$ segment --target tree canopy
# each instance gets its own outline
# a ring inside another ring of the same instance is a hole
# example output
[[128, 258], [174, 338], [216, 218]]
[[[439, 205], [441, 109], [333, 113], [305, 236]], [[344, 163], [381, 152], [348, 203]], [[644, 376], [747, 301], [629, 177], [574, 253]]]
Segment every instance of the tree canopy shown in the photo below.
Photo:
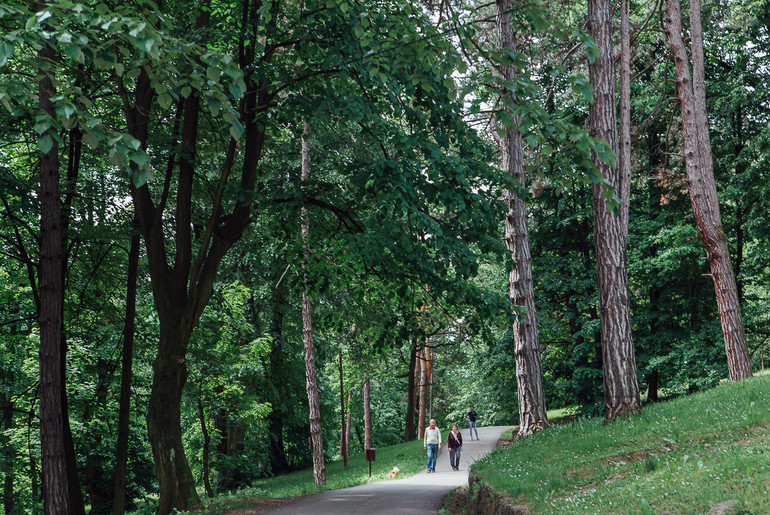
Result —
[[[661, 4], [630, 2], [631, 177], [628, 201], [617, 195], [599, 169], [618, 164], [611, 144], [589, 133], [589, 108], [596, 100], [588, 75], [600, 52], [585, 28], [587, 4], [534, 3], [497, 13], [494, 4], [463, 1], [236, 0], [111, 2], [66, 0], [4, 3], [0, 8], [0, 475], [7, 513], [40, 511], [44, 497], [41, 469], [49, 457], [41, 449], [44, 332], [41, 324], [44, 251], [42, 165], [46, 155], [57, 157], [60, 257], [61, 328], [54, 345], [61, 353], [64, 430], [61, 452], [79, 486], [73, 493], [94, 513], [145, 507], [164, 513], [196, 505], [202, 495], [217, 495], [312, 463], [303, 359], [302, 292], [311, 298], [325, 460], [340, 454], [340, 380], [344, 386], [352, 452], [364, 452], [363, 381], [370, 378], [374, 447], [414, 438], [423, 368], [430, 383], [423, 399], [429, 416], [450, 427], [474, 404], [485, 425], [519, 421], [513, 323], [527, 308], [512, 307], [507, 281], [514, 264], [505, 240], [506, 190], [525, 202], [545, 399], [549, 408], [570, 408], [583, 417], [603, 414], [601, 310], [597, 282], [597, 226], [590, 207], [595, 184], [611, 214], [628, 209], [628, 298], [638, 381], [645, 401], [705, 389], [729, 376], [713, 280], [691, 209], [674, 65], [666, 38]], [[766, 158], [768, 133], [765, 81], [770, 9], [767, 0], [703, 5], [706, 105], [723, 233], [732, 261], [752, 369], [764, 367], [769, 320]], [[521, 134], [522, 181], [502, 169], [500, 142], [513, 133]], [[517, 44], [499, 45], [496, 16], [509, 16]], [[311, 174], [302, 183], [302, 122], [307, 123]], [[113, 476], [122, 446], [126, 460], [124, 493]], [[301, 208], [309, 212], [309, 240], [300, 238]], [[609, 43], [620, 50], [619, 31]]]

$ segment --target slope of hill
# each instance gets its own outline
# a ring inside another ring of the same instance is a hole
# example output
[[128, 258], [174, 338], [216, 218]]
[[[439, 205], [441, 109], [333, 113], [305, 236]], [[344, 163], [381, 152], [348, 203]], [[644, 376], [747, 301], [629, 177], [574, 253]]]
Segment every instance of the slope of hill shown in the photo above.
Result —
[[770, 403], [770, 377], [763, 376], [736, 383], [723, 384], [714, 389], [646, 407], [642, 415], [606, 424], [601, 419], [581, 420], [566, 425], [554, 426], [516, 444], [499, 448], [471, 469], [474, 480], [487, 485], [508, 498], [511, 504], [526, 505], [532, 513], [707, 513], [714, 505], [734, 500], [731, 513], [770, 513]]

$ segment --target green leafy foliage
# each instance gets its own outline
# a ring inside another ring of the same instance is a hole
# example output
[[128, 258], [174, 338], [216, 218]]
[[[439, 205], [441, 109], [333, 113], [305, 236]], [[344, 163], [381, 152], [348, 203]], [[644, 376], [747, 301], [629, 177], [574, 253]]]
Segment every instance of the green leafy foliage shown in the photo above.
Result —
[[[617, 164], [608, 144], [587, 135], [587, 111], [593, 95], [584, 70], [597, 48], [583, 30], [584, 5], [530, 4], [510, 13], [522, 39], [519, 51], [498, 52], [485, 22], [495, 6], [460, 6], [440, 16], [402, 0], [357, 3], [343, 0], [261, 3], [249, 25], [243, 25], [243, 2], [211, 2], [207, 27], [196, 28], [197, 4], [176, 1], [160, 10], [151, 2], [111, 4], [69, 0], [51, 3], [37, 13], [24, 1], [0, 5], [0, 143], [0, 306], [0, 409], [13, 404], [12, 426], [0, 432], [0, 481], [10, 472], [22, 511], [35, 509], [30, 469], [37, 465], [37, 341], [35, 295], [39, 213], [36, 170], [39, 155], [58, 143], [67, 234], [65, 323], [69, 403], [79, 467], [93, 463], [100, 488], [109, 490], [116, 436], [119, 362], [125, 309], [125, 254], [132, 229], [130, 191], [145, 186], [157, 209], [157, 244], [165, 246], [167, 274], [183, 268], [176, 256], [196, 256], [233, 235], [225, 230], [236, 205], [248, 206], [248, 227], [221, 261], [210, 299], [205, 298], [185, 356], [189, 374], [181, 405], [184, 442], [196, 481], [203, 484], [203, 422], [210, 436], [209, 474], [217, 494], [251, 485], [310, 463], [300, 300], [306, 290], [312, 302], [326, 459], [337, 460], [340, 431], [339, 358], [342, 354], [344, 389], [352, 391], [352, 463], [360, 459], [363, 412], [361, 384], [370, 377], [375, 446], [402, 441], [411, 350], [426, 339], [434, 346], [433, 413], [442, 426], [461, 421], [469, 403], [476, 404], [484, 424], [514, 424], [518, 410], [507, 281], [511, 266], [501, 240], [502, 192], [508, 188], [527, 200], [547, 404], [586, 416], [601, 415], [601, 352], [590, 202], [592, 187], [604, 183], [590, 156]], [[638, 32], [633, 84], [634, 160], [628, 259], [634, 334], [641, 382], [668, 396], [712, 388], [725, 375], [725, 366], [712, 285], [689, 214], [673, 106], [672, 71], [657, 31]], [[740, 2], [733, 12], [714, 5], [707, 64], [715, 159], [725, 230], [736, 259], [750, 348], [756, 365], [764, 364], [768, 326], [767, 150], [766, 97], [767, 14], [758, 3]], [[147, 255], [141, 255], [131, 422], [128, 506], [153, 511], [158, 487], [146, 434], [145, 416], [161, 324], [156, 296], [164, 279], [149, 281]], [[514, 186], [497, 168], [492, 132], [504, 138], [516, 129], [523, 135], [529, 186]], [[151, 97], [144, 145], [130, 116], [140, 82]], [[39, 113], [37, 87], [42, 73], [55, 83], [54, 118]], [[310, 124], [310, 179], [300, 185], [300, 138], [303, 120]], [[180, 128], [191, 114], [199, 119], [194, 149], [180, 147]], [[178, 240], [181, 199], [190, 200], [190, 242]], [[242, 181], [247, 146], [257, 154], [255, 182]], [[299, 237], [300, 208], [308, 208], [311, 234], [306, 247]], [[181, 159], [193, 164], [189, 186], [176, 180]], [[649, 475], [668, 469], [664, 457], [641, 464]], [[48, 43], [56, 48], [56, 60], [39, 63], [37, 53]], [[179, 304], [197, 291], [192, 280], [179, 289]], [[499, 67], [514, 66], [516, 79], [501, 80]], [[639, 9], [632, 23], [637, 27], [648, 14]], [[612, 206], [618, 202], [611, 189], [603, 190]], [[663, 435], [678, 444], [682, 435]]]

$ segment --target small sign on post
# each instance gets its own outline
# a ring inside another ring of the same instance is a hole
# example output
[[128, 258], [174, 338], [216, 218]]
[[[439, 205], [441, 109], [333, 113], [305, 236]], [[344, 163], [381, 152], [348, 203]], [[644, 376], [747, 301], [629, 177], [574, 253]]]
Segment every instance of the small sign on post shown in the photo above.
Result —
[[369, 465], [369, 475], [371, 478], [371, 463], [376, 460], [375, 459], [375, 454], [376, 448], [372, 448], [368, 449], [365, 449], [365, 459], [368, 461]]

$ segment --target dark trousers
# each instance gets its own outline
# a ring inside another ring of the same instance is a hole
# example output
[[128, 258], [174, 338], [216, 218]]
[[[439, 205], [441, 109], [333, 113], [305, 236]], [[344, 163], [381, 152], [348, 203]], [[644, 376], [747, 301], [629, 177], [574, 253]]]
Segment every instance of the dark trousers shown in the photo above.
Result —
[[461, 451], [461, 447], [455, 448], [450, 448], [449, 452], [450, 464], [453, 470], [459, 470], [459, 466]]

